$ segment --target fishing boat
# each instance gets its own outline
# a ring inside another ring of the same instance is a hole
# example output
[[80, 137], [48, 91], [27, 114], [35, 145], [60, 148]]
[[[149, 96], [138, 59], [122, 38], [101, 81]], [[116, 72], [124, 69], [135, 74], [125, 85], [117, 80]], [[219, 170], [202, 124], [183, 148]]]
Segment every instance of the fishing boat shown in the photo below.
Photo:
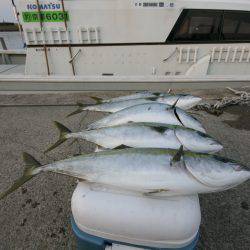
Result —
[[25, 67], [20, 67], [20, 74], [0, 74], [0, 90], [133, 90], [179, 88], [211, 88], [229, 86], [245, 86], [250, 84], [250, 2], [245, 0], [103, 0], [87, 1], [83, 0], [15, 0], [16, 7], [25, 42], [27, 46]]

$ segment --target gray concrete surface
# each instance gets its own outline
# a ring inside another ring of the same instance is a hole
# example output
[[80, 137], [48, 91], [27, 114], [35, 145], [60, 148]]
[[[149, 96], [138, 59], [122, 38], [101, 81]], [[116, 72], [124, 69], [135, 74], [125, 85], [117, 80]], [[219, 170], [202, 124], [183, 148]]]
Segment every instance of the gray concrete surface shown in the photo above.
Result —
[[[86, 103], [91, 103], [91, 99], [86, 95], [96, 95], [96, 93], [79, 93], [71, 94], [27, 95], [0, 95], [0, 191], [5, 190], [21, 173], [24, 167], [21, 156], [22, 151], [30, 153], [43, 163], [47, 163], [56, 160], [81, 152], [91, 152], [95, 145], [82, 141], [76, 144], [65, 143], [46, 157], [42, 152], [53, 142], [57, 139], [57, 132], [53, 125], [52, 121], [56, 119], [76, 131], [102, 116], [100, 113], [90, 113], [86, 116], [80, 115], [67, 119], [64, 116], [76, 108], [69, 105], [73, 105], [77, 100]], [[76, 245], [70, 226], [70, 201], [76, 182], [73, 178], [54, 174], [44, 174], [36, 177], [19, 190], [0, 202], [0, 249], [6, 250], [11, 249], [75, 249]], [[200, 195], [202, 214], [201, 234], [198, 249], [210, 249], [227, 250], [240, 249], [245, 250], [250, 249], [249, 192], [249, 182], [231, 190], [214, 194]], [[236, 107], [229, 109], [219, 118], [200, 111], [196, 118], [201, 120], [209, 133], [222, 142], [225, 148], [220, 154], [242, 162], [246, 165], [250, 165], [250, 107]], [[209, 99], [225, 95], [226, 92], [210, 91], [195, 91], [194, 93]], [[122, 93], [98, 93], [98, 96], [115, 96]], [[40, 106], [25, 106], [27, 105], [42, 105]]]

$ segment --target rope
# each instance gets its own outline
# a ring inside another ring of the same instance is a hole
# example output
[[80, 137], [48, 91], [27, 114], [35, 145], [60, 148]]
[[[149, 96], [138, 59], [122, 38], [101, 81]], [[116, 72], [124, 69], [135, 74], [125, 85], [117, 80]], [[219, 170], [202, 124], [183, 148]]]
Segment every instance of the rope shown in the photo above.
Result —
[[230, 88], [226, 88], [229, 90], [234, 94], [238, 96], [230, 97], [225, 97], [215, 103], [216, 104], [205, 103], [198, 105], [193, 109], [197, 111], [200, 110], [205, 111], [211, 114], [218, 116], [222, 114], [224, 109], [227, 107], [235, 105], [249, 105], [250, 103], [250, 93], [249, 93], [245, 91], [240, 91]]

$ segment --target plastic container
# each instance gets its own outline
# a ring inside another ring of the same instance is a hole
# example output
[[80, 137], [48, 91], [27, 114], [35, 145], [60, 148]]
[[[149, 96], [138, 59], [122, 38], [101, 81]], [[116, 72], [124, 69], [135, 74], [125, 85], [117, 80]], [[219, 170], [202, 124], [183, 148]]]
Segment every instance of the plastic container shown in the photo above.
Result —
[[105, 249], [106, 245], [116, 243], [151, 249], [194, 249], [196, 242], [201, 218], [199, 200], [197, 195], [193, 196], [174, 197], [158, 199], [122, 193], [115, 193], [105, 190], [105, 192], [98, 188], [92, 188], [84, 183], [79, 183], [72, 197], [72, 211], [73, 215], [72, 226], [73, 230], [77, 237], [79, 249], [88, 250], [98, 250]]

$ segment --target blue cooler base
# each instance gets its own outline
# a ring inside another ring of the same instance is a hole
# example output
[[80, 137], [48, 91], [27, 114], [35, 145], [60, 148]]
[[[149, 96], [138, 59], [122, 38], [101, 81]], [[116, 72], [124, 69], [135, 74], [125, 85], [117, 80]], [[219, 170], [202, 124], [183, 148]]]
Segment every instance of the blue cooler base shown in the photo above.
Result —
[[[88, 234], [80, 230], [77, 226], [72, 216], [71, 221], [72, 229], [76, 237], [77, 241], [77, 249], [80, 250], [105, 250], [106, 245], [112, 245], [112, 243], [116, 243], [118, 244], [125, 245], [124, 243], [109, 240], [94, 236]], [[131, 245], [131, 246], [141, 248], [153, 250], [192, 250], [196, 249], [196, 247], [199, 237], [198, 233], [196, 237], [188, 246], [181, 248], [176, 248], [172, 249], [168, 248], [153, 248], [151, 247]], [[126, 244], [126, 245], [130, 245], [131, 244]]]

